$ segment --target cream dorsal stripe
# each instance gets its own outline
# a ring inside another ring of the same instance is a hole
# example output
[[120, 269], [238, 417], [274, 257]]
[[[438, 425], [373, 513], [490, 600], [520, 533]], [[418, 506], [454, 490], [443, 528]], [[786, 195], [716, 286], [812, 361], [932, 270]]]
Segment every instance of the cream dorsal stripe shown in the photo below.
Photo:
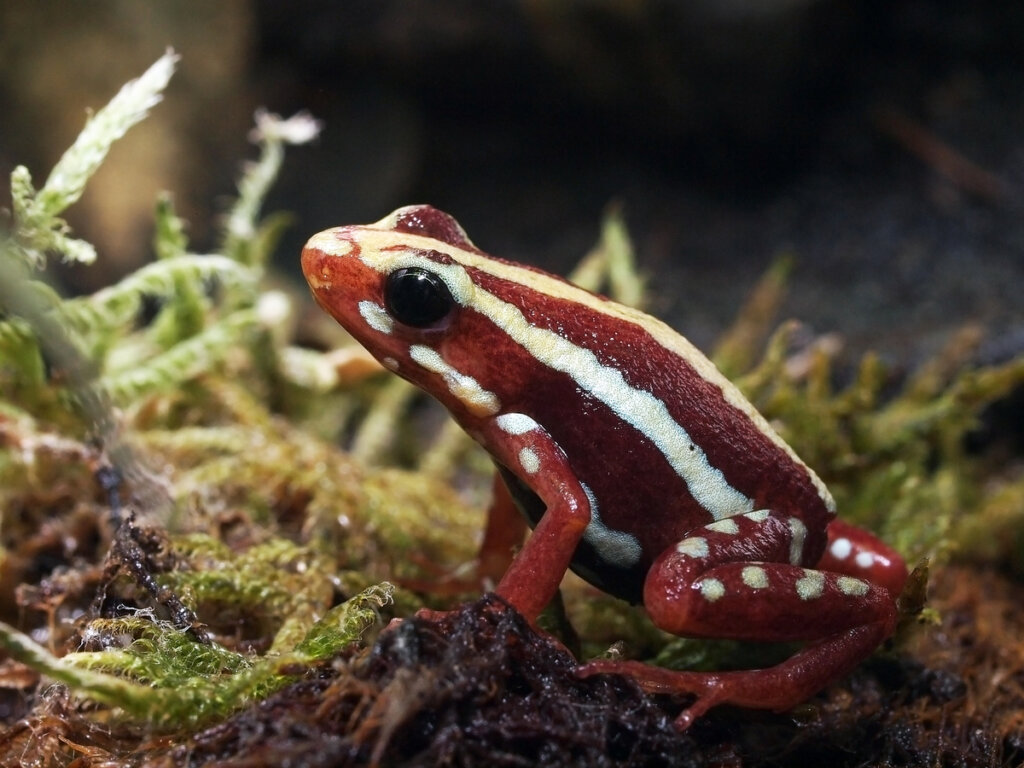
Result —
[[[453, 256], [453, 263], [440, 263], [416, 252], [419, 245], [425, 251], [435, 250], [440, 244], [431, 238], [364, 228], [359, 234], [359, 258], [367, 266], [386, 275], [400, 268], [418, 267], [430, 270], [444, 280], [454, 300], [483, 314], [541, 363], [571, 377], [578, 386], [606, 405], [621, 419], [646, 437], [662, 454], [673, 469], [685, 482], [693, 498], [715, 518], [719, 519], [753, 510], [754, 501], [728, 483], [720, 469], [711, 465], [704, 451], [672, 417], [665, 403], [648, 391], [630, 386], [619, 370], [602, 364], [592, 351], [578, 346], [550, 330], [531, 325], [517, 307], [474, 284], [462, 264], [482, 269], [497, 276], [555, 296], [565, 297], [608, 314], [614, 313], [632, 322], [646, 317], [545, 275], [509, 266], [464, 250], [445, 245], [444, 252]], [[310, 244], [329, 253], [337, 253], [349, 243], [326, 239]], [[708, 362], [707, 367], [726, 385], [731, 386]], [[757, 413], [740, 397], [745, 412]], [[641, 325], [653, 334], [649, 321]], [[705, 369], [698, 372], [707, 379]], [[705, 359], [697, 353], [696, 361]]]
[[[446, 281], [454, 299], [463, 306], [470, 305], [475, 286], [464, 270], [444, 272], [441, 264], [414, 254], [417, 249], [424, 251], [439, 250], [448, 255], [458, 264], [473, 268], [503, 280], [517, 283], [540, 293], [574, 302], [600, 313], [640, 326], [663, 348], [689, 362], [700, 376], [720, 389], [727, 403], [742, 413], [770, 440], [799, 466], [804, 468], [818, 495], [831, 513], [837, 509], [832, 496], [813, 470], [809, 468], [732, 383], [691, 343], [659, 320], [627, 306], [611, 302], [546, 273], [528, 269], [421, 235], [392, 230], [399, 210], [379, 222], [359, 228], [360, 259], [367, 265], [384, 273], [405, 266], [421, 266], [436, 272]], [[350, 256], [351, 243], [327, 230], [314, 236], [308, 244], [330, 255]]]

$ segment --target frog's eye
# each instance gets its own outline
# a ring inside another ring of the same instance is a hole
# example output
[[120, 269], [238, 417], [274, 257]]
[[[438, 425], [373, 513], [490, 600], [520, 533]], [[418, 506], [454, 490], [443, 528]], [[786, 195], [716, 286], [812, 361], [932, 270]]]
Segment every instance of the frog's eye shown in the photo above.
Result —
[[432, 328], [449, 315], [455, 305], [454, 300], [445, 282], [436, 274], [425, 269], [414, 267], [397, 269], [387, 277], [384, 289], [384, 300], [387, 311], [394, 319], [403, 324], [417, 328]]

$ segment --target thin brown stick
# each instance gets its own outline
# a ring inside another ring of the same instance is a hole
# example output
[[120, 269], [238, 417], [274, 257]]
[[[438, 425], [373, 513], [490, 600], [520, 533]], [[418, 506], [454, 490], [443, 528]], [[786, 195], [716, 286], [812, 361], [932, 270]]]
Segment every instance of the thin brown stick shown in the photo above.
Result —
[[920, 123], [894, 107], [885, 107], [874, 111], [874, 122], [881, 132], [888, 136], [958, 187], [971, 194], [991, 202], [1000, 202], [1005, 198], [1007, 191], [1005, 184], [996, 175], [980, 166], [930, 132]]

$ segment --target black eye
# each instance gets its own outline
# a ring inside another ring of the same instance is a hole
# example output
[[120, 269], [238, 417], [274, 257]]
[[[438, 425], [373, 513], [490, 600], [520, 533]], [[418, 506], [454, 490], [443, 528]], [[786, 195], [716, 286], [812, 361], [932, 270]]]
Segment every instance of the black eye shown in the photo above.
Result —
[[389, 314], [402, 324], [418, 328], [427, 328], [433, 326], [448, 315], [454, 306], [454, 301], [444, 281], [437, 275], [427, 270], [419, 268], [403, 268], [391, 273], [387, 278], [384, 291], [385, 306]]

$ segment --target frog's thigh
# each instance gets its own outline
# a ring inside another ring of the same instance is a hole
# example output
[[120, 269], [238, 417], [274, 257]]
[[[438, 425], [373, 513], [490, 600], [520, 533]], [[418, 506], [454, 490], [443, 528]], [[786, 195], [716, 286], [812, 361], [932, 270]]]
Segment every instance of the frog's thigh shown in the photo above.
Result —
[[891, 622], [893, 609], [887, 592], [866, 580], [802, 567], [804, 529], [799, 520], [762, 510], [711, 524], [698, 530], [658, 558], [649, 571], [645, 584], [644, 605], [655, 625], [679, 635], [771, 641], [819, 639], [868, 622]]

